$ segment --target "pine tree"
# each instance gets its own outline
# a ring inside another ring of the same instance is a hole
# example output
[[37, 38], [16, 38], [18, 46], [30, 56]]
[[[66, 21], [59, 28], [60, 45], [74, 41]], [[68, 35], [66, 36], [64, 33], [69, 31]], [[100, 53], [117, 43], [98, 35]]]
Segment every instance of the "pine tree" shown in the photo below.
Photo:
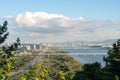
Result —
[[[9, 46], [1, 46], [0, 49], [0, 80], [5, 80], [9, 77], [7, 75], [11, 69], [12, 65], [12, 61], [11, 58], [15, 55], [11, 53], [13, 52], [11, 51], [13, 51], [17, 50], [18, 46], [19, 44], [20, 46], [20, 40], [18, 37], [16, 41], [18, 41], [13, 44]], [[7, 30], [7, 26], [8, 22], [6, 20], [3, 24], [3, 26], [0, 25], [0, 44], [4, 43], [7, 38], [7, 37], [9, 33]]]
[[3, 26], [0, 25], [0, 44], [2, 44], [6, 39], [9, 33], [8, 31], [7, 33], [7, 26], [8, 22], [6, 20], [3, 24]]
[[120, 40], [119, 38], [117, 42], [113, 44], [113, 48], [108, 51], [108, 56], [103, 58], [103, 59], [106, 63], [106, 69], [110, 72], [112, 73], [120, 76]]

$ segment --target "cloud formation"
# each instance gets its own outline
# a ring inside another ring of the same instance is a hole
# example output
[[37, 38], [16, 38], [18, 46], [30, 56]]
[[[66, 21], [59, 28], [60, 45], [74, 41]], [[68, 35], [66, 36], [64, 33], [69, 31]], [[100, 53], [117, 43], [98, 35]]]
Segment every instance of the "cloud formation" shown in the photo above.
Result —
[[[120, 36], [115, 34], [120, 34], [120, 32], [117, 30], [120, 30], [120, 23], [119, 21], [107, 20], [86, 20], [82, 17], [75, 18], [71, 18], [63, 15], [50, 13], [44, 12], [26, 12], [24, 13], [19, 14], [16, 16], [7, 16], [4, 18], [9, 19], [10, 19], [10, 26], [13, 26], [11, 30], [12, 31], [13, 29], [13, 33], [15, 31], [22, 37], [27, 40], [28, 38], [34, 41], [36, 41], [32, 39], [40, 40], [44, 41], [44, 40], [49, 42], [52, 41], [58, 41], [75, 40], [95, 40], [106, 39], [120, 37]], [[115, 35], [117, 36], [114, 36]], [[108, 37], [105, 37], [106, 36]]]

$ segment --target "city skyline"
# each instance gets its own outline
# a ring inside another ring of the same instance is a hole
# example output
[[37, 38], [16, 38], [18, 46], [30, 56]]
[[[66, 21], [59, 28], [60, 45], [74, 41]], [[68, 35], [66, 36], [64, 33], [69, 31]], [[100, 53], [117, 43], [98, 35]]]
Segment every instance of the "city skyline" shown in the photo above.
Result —
[[4, 0], [5, 1], [1, 1], [0, 6], [1, 13], [0, 14], [0, 23], [2, 26], [3, 21], [6, 20], [8, 21], [8, 30], [10, 33], [7, 42], [14, 42], [16, 37], [20, 37], [21, 41], [22, 42], [27, 43], [54, 42], [58, 42], [70, 40], [71, 41], [83, 40], [92, 41], [100, 41], [110, 39], [118, 39], [120, 36], [120, 14], [119, 16], [120, 10], [119, 12], [120, 5], [120, 1], [116, 0], [104, 1], [106, 0], [90, 0], [92, 1], [86, 0], [75, 0], [67, 1], [69, 0], [63, 1], [65, 0], [55, 1], [56, 0], [52, 1], [47, 0], [41, 1], [43, 0], [35, 1], [29, 1], [31, 0], [22, 1], [14, 0], [10, 1]]

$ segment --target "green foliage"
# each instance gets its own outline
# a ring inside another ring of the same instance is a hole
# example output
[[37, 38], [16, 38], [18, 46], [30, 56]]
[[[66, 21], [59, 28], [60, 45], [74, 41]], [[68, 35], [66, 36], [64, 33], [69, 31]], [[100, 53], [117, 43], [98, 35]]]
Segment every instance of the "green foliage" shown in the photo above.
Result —
[[73, 76], [75, 75], [75, 71], [81, 70], [82, 66], [78, 61], [74, 60], [75, 59], [68, 55], [58, 55], [60, 56], [55, 55], [51, 56], [53, 55], [49, 56], [43, 55], [41, 60], [37, 65], [33, 66], [32, 66], [30, 70], [23, 73], [14, 77], [15, 78], [13, 78], [9, 80], [14, 80], [18, 79], [23, 76], [26, 77], [27, 80], [35, 80], [37, 78], [40, 80], [72, 80]]
[[57, 79], [60, 80], [65, 80], [65, 73], [63, 71], [59, 71], [58, 74]]
[[87, 78], [93, 80], [100, 80], [98, 79], [102, 76], [100, 76], [101, 71], [101, 67], [100, 63], [96, 62], [95, 63], [89, 64], [85, 64], [84, 67], [84, 71], [83, 71], [86, 77]]
[[25, 77], [21, 77], [21, 79], [19, 80], [26, 80], [26, 78]]
[[40, 79], [36, 77], [35, 80], [39, 80]]
[[95, 63], [89, 64], [85, 64], [83, 69], [84, 70], [79, 72], [79, 70], [74, 77], [73, 80], [80, 80], [78, 79], [83, 80], [101, 80], [100, 76], [101, 78], [101, 67], [100, 63], [96, 62]]
[[118, 75], [120, 75], [120, 39], [115, 43], [113, 44], [113, 48], [109, 50], [108, 55], [107, 57], [104, 57], [104, 61], [106, 62], [106, 70], [107, 70], [112, 73]]
[[116, 74], [115, 76], [115, 80], [119, 80], [119, 78]]
[[48, 76], [48, 71], [44, 69], [41, 73], [40, 77], [42, 78], [40, 79], [45, 79], [46, 77], [47, 74]]
[[7, 26], [8, 22], [6, 21], [5, 20], [2, 26], [0, 24], [0, 44], [2, 44], [6, 39], [9, 33], [8, 31], [7, 33]]
[[34, 57], [35, 56], [17, 56], [13, 58], [12, 59], [12, 66], [11, 71], [14, 72], [20, 69], [25, 67]]
[[8, 61], [7, 64], [7, 71], [9, 72], [10, 71], [12, 66], [12, 62], [10, 61]]
[[65, 73], [65, 79], [68, 80], [72, 80], [73, 76], [74, 78], [75, 72], [71, 70]]
[[[15, 56], [12, 54], [12, 51], [15, 51], [17, 49], [18, 43], [17, 42], [15, 43], [10, 46], [1, 46], [0, 49], [0, 80], [5, 80], [9, 77], [7, 75], [10, 71], [12, 67], [12, 59], [11, 58]], [[3, 24], [3, 26], [0, 25], [0, 44], [2, 44], [6, 39], [9, 33], [8, 31], [7, 33], [7, 26], [8, 22], [6, 20]]]

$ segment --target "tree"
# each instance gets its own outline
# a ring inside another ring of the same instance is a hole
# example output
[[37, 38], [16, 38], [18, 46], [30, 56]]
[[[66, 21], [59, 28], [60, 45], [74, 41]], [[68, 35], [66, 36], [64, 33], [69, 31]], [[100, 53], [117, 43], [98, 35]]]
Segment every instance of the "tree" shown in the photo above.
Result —
[[112, 73], [120, 76], [120, 40], [119, 38], [117, 42], [113, 44], [113, 48], [109, 50], [107, 54], [108, 54], [108, 56], [103, 58], [103, 59], [106, 63], [106, 67], [105, 67], [108, 71]]
[[[7, 75], [11, 69], [13, 60], [11, 58], [12, 56], [13, 58], [14, 54], [12, 54], [12, 50], [13, 51], [17, 50], [18, 46], [19, 44], [20, 46], [20, 40], [21, 39], [17, 38], [17, 42], [16, 42], [13, 44], [9, 46], [4, 46], [0, 47], [0, 80], [5, 80], [9, 77]], [[0, 44], [4, 43], [7, 38], [7, 37], [9, 33], [7, 30], [7, 26], [8, 22], [6, 21], [5, 20], [2, 27], [0, 24]]]
[[83, 71], [80, 71], [76, 72], [75, 76], [74, 76], [73, 80], [119, 80], [120, 78], [120, 40], [119, 38], [117, 42], [113, 44], [113, 48], [110, 49], [107, 54], [108, 54], [106, 58], [105, 55], [103, 59], [106, 63], [106, 64], [104, 68], [101, 68], [100, 63], [96, 62], [96, 63], [89, 64], [85, 64], [83, 68]]
[[77, 71], [74, 77], [73, 76], [73, 80], [101, 80], [101, 67], [100, 63], [96, 62], [94, 63], [84, 64], [83, 71]]
[[8, 22], [6, 21], [5, 20], [2, 27], [0, 24], [0, 44], [2, 44], [6, 39], [9, 33], [8, 31], [7, 33], [7, 26]]

